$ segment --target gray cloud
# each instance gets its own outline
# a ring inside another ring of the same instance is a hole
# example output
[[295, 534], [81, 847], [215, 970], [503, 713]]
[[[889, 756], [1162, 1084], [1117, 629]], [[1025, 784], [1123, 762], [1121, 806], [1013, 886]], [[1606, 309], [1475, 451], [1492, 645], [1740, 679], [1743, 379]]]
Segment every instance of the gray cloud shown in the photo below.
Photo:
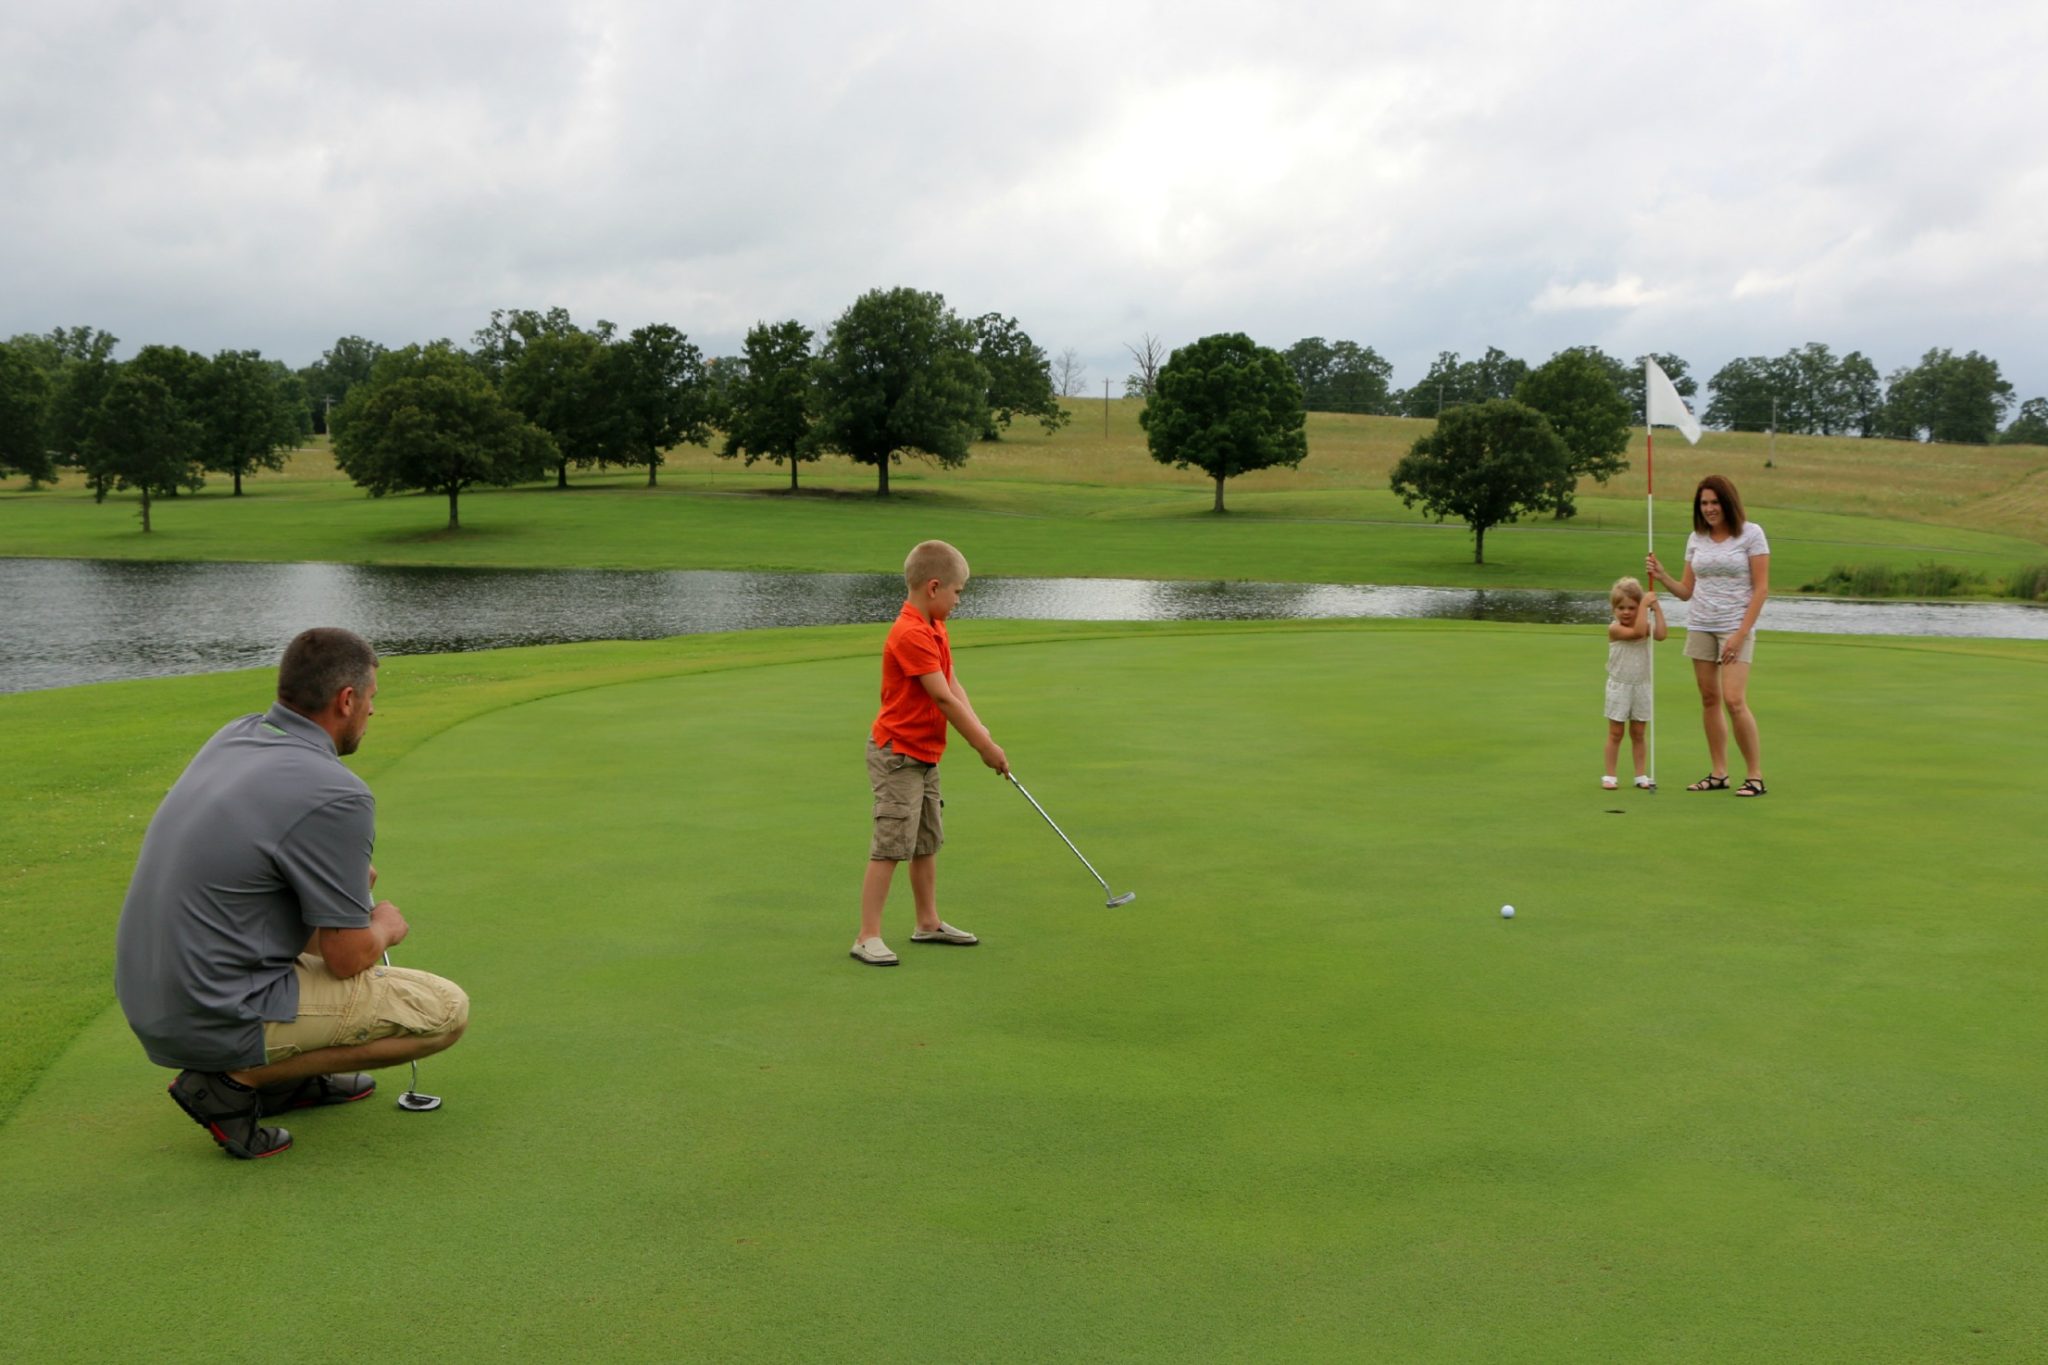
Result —
[[1533, 360], [1586, 341], [1618, 353], [1674, 349], [1702, 368], [1815, 340], [1866, 351], [1887, 371], [1938, 344], [1993, 353], [2023, 396], [2048, 392], [2048, 159], [2037, 149], [2048, 106], [2033, 68], [2048, 39], [2048, 10], [1999, 0], [1958, 16], [1931, 7], [1559, 4], [893, 6], [877, 13], [832, 4], [519, 4], [494, 5], [85, 4], [27, 12], [1, 33], [0, 334], [89, 321], [136, 343], [258, 347], [298, 364], [350, 331], [393, 342], [470, 334], [494, 307], [563, 304], [583, 320], [671, 321], [719, 352], [764, 317], [825, 323], [864, 289], [901, 283], [942, 290], [964, 312], [1014, 312], [1048, 349], [1078, 348], [1099, 379], [1124, 373], [1123, 342], [1239, 329], [1278, 346], [1310, 333], [1376, 345], [1412, 383], [1437, 350], [1500, 346]]

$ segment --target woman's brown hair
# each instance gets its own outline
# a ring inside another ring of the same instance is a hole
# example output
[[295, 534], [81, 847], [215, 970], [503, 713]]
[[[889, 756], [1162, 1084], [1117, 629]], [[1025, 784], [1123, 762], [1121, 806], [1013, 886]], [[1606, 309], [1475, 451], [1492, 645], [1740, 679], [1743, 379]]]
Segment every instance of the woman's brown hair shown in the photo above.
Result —
[[1732, 535], [1740, 535], [1745, 525], [1745, 518], [1740, 497], [1731, 481], [1724, 476], [1713, 474], [1703, 478], [1696, 489], [1693, 501], [1692, 514], [1694, 531], [1704, 535], [1710, 534], [1710, 529], [1701, 511], [1700, 494], [1710, 489], [1716, 493], [1723, 512], [1724, 524]]

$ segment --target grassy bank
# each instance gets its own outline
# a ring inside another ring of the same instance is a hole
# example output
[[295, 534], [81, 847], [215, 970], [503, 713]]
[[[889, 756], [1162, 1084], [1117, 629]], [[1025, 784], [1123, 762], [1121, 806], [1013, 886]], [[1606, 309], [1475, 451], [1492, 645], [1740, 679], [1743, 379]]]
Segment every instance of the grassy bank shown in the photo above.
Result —
[[[1299, 471], [1271, 471], [1231, 481], [1227, 516], [1211, 515], [1207, 481], [1157, 465], [1145, 455], [1134, 403], [1112, 403], [1107, 437], [1084, 403], [1074, 425], [1051, 437], [1034, 428], [978, 448], [964, 469], [940, 472], [911, 461], [893, 475], [894, 498], [872, 499], [872, 473], [836, 459], [804, 467], [804, 492], [788, 496], [780, 470], [719, 460], [699, 448], [678, 450], [652, 490], [637, 473], [576, 474], [568, 491], [544, 485], [465, 494], [461, 532], [446, 532], [445, 501], [433, 495], [371, 500], [336, 475], [325, 449], [304, 451], [285, 474], [253, 480], [240, 500], [220, 488], [157, 503], [154, 533], [142, 534], [127, 494], [97, 506], [80, 486], [0, 494], [0, 552], [21, 555], [171, 559], [322, 560], [395, 564], [866, 571], [898, 562], [906, 544], [932, 534], [957, 541], [982, 573], [1559, 587], [1600, 586], [1639, 564], [1643, 515], [1639, 470], [1581, 499], [1580, 517], [1493, 528], [1485, 566], [1474, 565], [1465, 527], [1433, 524], [1401, 505], [1386, 488], [1387, 471], [1425, 424], [1395, 418], [1312, 417], [1310, 458]], [[1775, 468], [1765, 469], [1762, 437], [1710, 434], [1698, 449], [1667, 439], [1659, 453], [1661, 550], [1675, 559], [1686, 527], [1685, 500], [1698, 473], [1730, 472], [1771, 534], [1779, 589], [1818, 581], [1844, 563], [1899, 572], [1937, 561], [1984, 595], [1995, 595], [2048, 545], [2048, 454], [2030, 447], [1929, 447], [1903, 443], [1781, 438]]]
[[[107, 999], [107, 942], [143, 820], [196, 742], [268, 690], [254, 673], [0, 696], [0, 742], [28, 781], [0, 793], [0, 989], [44, 1006], [0, 1036], [11, 1114], [0, 1126], [0, 1296], [24, 1359], [360, 1354], [360, 1326], [398, 1355], [671, 1358], [2016, 1359], [2048, 1329], [2039, 1283], [2048, 1016], [2040, 1007], [2042, 852], [2014, 823], [2047, 760], [2048, 650], [2034, 644], [1774, 637], [1755, 686], [1775, 794], [1758, 803], [1676, 791], [1701, 758], [1679, 669], [1663, 672], [1662, 795], [1597, 789], [1598, 632], [1458, 624], [1082, 627], [974, 622], [959, 665], [1027, 783], [1135, 904], [1116, 914], [1030, 809], [962, 754], [949, 761], [945, 913], [986, 938], [976, 950], [910, 948], [900, 898], [888, 922], [906, 965], [883, 973], [847, 961], [867, 802], [856, 751], [872, 705], [874, 631], [848, 628], [390, 661], [362, 770], [380, 793], [382, 883], [416, 925], [400, 958], [459, 978], [477, 1001], [472, 1036], [425, 1069], [444, 1111], [405, 1117], [383, 1100], [300, 1119], [295, 1150], [256, 1167], [225, 1161], [171, 1105]], [[190, 1314], [218, 1285], [221, 1249], [295, 1292], [296, 1314]], [[345, 1208], [310, 1238], [283, 1208]]]

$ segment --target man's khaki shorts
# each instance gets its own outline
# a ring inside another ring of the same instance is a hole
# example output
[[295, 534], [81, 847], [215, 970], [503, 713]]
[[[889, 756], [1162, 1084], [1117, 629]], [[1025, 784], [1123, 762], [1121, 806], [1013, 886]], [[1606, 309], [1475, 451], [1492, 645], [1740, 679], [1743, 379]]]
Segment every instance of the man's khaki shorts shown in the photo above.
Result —
[[870, 739], [867, 745], [867, 767], [874, 799], [870, 860], [898, 862], [935, 854], [943, 843], [942, 808], [938, 766], [895, 753], [891, 745], [878, 746]]
[[277, 1062], [302, 1053], [335, 1046], [352, 1046], [392, 1036], [438, 1037], [458, 1030], [469, 1021], [469, 998], [455, 983], [422, 971], [376, 965], [348, 979], [337, 978], [319, 955], [302, 953], [293, 967], [299, 990], [299, 1013], [294, 1020], [265, 1022], [266, 1062]]
[[[1727, 641], [1735, 632], [1717, 632], [1694, 629], [1688, 629], [1683, 652], [1686, 658], [1713, 663], [1719, 662]], [[1755, 636], [1753, 632], [1744, 642], [1735, 663], [1752, 663], [1755, 645]]]

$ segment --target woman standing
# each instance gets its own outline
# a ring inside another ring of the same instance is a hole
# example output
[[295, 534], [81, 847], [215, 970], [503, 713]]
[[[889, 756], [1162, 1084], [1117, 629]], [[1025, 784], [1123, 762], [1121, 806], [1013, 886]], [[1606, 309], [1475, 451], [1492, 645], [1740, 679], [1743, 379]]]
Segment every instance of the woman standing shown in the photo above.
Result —
[[1693, 531], [1686, 544], [1684, 578], [1676, 580], [1663, 569], [1654, 552], [1646, 557], [1646, 571], [1680, 599], [1691, 603], [1684, 653], [1692, 661], [1703, 707], [1703, 722], [1711, 763], [1710, 774], [1686, 788], [1690, 791], [1714, 791], [1728, 788], [1727, 737], [1731, 727], [1747, 768], [1747, 777], [1737, 790], [1738, 797], [1766, 795], [1757, 723], [1746, 702], [1756, 624], [1768, 594], [1769, 547], [1761, 526], [1745, 518], [1738, 492], [1726, 477], [1710, 474], [1698, 484], [1693, 502]]

